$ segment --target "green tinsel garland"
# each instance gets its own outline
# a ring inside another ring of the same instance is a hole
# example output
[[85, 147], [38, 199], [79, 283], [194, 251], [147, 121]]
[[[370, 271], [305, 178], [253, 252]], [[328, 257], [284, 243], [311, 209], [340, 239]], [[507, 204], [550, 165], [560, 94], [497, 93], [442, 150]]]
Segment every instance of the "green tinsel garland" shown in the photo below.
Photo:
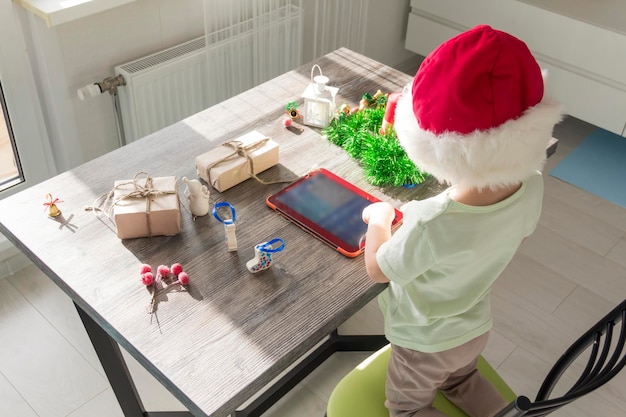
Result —
[[386, 110], [384, 104], [376, 107], [363, 109], [351, 114], [340, 113], [338, 118], [334, 119], [328, 127], [324, 129], [324, 133], [329, 141], [343, 148], [349, 156], [359, 161], [363, 169], [364, 175], [367, 181], [376, 186], [392, 186], [413, 185], [421, 183], [425, 180], [425, 176], [408, 157], [405, 151], [399, 143], [393, 130], [384, 135], [378, 133]]

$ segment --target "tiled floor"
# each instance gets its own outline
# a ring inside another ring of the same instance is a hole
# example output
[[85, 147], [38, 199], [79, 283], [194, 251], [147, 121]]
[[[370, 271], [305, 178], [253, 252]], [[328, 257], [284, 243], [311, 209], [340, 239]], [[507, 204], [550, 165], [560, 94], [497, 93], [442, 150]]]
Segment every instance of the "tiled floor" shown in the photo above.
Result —
[[[546, 175], [546, 194], [543, 214], [537, 232], [524, 242], [518, 254], [497, 283], [492, 295], [495, 325], [485, 356], [518, 393], [533, 396], [550, 366], [573, 340], [626, 296], [626, 210]], [[121, 412], [73, 306], [67, 296], [32, 265], [0, 281], [0, 416], [25, 417], [122, 417]], [[322, 417], [331, 391], [340, 378], [367, 355], [361, 353], [340, 353], [332, 357], [263, 416], [268, 417]], [[626, 408], [626, 371], [602, 389], [572, 404], [553, 415], [577, 417], [622, 417]], [[181, 405], [129, 357], [130, 368], [148, 410], [182, 410]], [[556, 128], [555, 136], [561, 140], [557, 152], [549, 161], [547, 171], [560, 160], [594, 128], [588, 124], [570, 118]], [[382, 331], [382, 319], [376, 306], [373, 302], [343, 326], [343, 332], [368, 333]]]

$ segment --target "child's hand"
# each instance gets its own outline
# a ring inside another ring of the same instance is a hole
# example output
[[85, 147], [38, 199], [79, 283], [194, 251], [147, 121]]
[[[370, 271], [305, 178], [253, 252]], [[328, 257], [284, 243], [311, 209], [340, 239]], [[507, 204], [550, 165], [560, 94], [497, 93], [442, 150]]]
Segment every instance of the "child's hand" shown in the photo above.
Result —
[[384, 283], [389, 281], [380, 268], [376, 257], [376, 253], [382, 244], [391, 238], [391, 225], [395, 215], [395, 211], [392, 205], [386, 202], [378, 202], [365, 207], [362, 213], [362, 219], [367, 225], [365, 251], [364, 255], [366, 268], [368, 274], [375, 282]]
[[390, 226], [395, 216], [395, 211], [392, 205], [387, 202], [376, 202], [364, 208], [362, 213], [362, 217], [363, 221], [367, 224], [374, 223]]

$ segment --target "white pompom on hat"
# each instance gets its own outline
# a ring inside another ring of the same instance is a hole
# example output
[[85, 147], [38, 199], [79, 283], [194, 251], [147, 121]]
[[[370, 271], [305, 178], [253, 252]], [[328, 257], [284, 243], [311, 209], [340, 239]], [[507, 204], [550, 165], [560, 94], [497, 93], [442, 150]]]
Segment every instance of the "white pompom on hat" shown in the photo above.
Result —
[[546, 159], [546, 151], [554, 126], [561, 119], [562, 109], [560, 105], [544, 98], [544, 83], [542, 71], [525, 43], [509, 34], [481, 24], [445, 42], [426, 57], [416, 74], [412, 84], [406, 88], [398, 102], [395, 114], [395, 129], [399, 140], [409, 156], [420, 169], [429, 173], [442, 182], [480, 188], [494, 188], [516, 184], [524, 180], [534, 172], [542, 169]]

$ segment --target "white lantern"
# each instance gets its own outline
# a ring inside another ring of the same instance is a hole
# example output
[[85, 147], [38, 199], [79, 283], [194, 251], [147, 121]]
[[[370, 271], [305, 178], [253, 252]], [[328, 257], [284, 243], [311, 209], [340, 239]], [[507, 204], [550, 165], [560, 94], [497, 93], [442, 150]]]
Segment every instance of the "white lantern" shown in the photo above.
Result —
[[[302, 95], [304, 99], [304, 106], [303, 123], [306, 125], [323, 128], [327, 127], [334, 116], [335, 110], [335, 96], [340, 88], [328, 86], [329, 78], [323, 75], [321, 69], [318, 65], [314, 65], [311, 71], [311, 81]], [[315, 68], [319, 71], [319, 75], [314, 77]]]

